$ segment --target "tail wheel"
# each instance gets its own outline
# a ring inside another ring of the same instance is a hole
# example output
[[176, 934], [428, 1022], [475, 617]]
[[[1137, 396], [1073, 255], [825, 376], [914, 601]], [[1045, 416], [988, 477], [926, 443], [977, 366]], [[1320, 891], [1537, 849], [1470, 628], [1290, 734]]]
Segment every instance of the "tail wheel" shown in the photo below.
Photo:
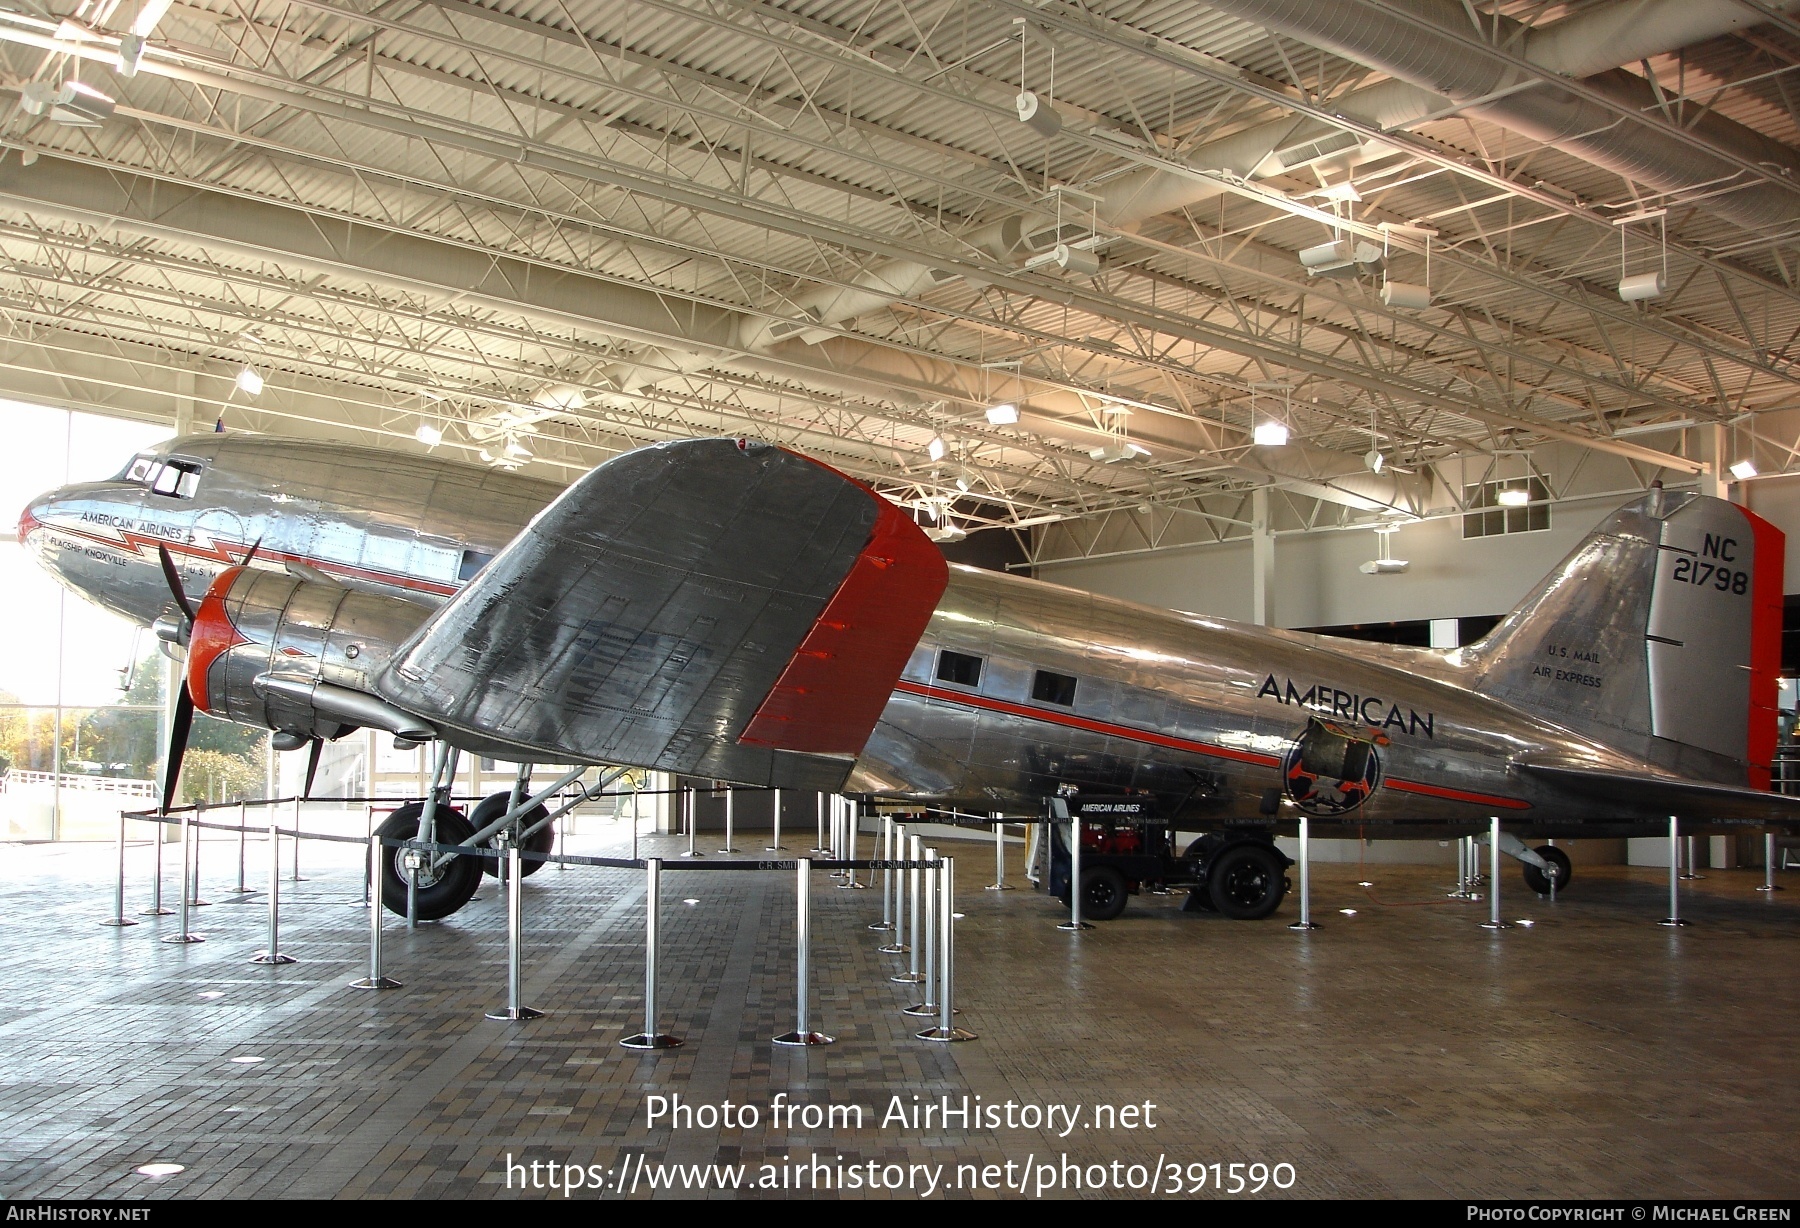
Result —
[[[1572, 878], [1572, 863], [1564, 851], [1554, 846], [1546, 845], [1533, 850], [1550, 864], [1555, 873], [1555, 886], [1557, 891], [1566, 890]], [[1528, 888], [1538, 894], [1548, 896], [1551, 892], [1550, 880], [1543, 870], [1527, 862], [1522, 864], [1523, 878]]]
[[1083, 870], [1081, 878], [1082, 917], [1100, 921], [1116, 919], [1125, 909], [1128, 898], [1128, 886], [1123, 874], [1114, 867], [1101, 866]]
[[[504, 814], [510, 799], [510, 792], [491, 795], [478, 804], [470, 816], [471, 832], [480, 830]], [[547, 855], [554, 851], [555, 839], [554, 824], [545, 824], [542, 828], [532, 834], [522, 847], [524, 851]], [[543, 821], [548, 815], [541, 803], [527, 812], [520, 821], [521, 827], [528, 828]], [[521, 875], [528, 878], [547, 863], [537, 860], [523, 859], [521, 865]], [[498, 877], [500, 861], [496, 858], [481, 858], [484, 874]]]
[[[473, 897], [483, 875], [476, 857], [458, 855], [419, 871], [416, 892], [416, 916], [422, 920], [436, 920], [455, 913]], [[381, 898], [385, 908], [404, 917], [407, 909], [407, 876], [404, 862], [405, 848], [386, 848], [382, 862]], [[414, 802], [396, 809], [376, 830], [385, 839], [410, 840], [417, 836], [424, 805]], [[474, 829], [458, 810], [439, 806], [435, 816], [435, 837], [438, 844], [458, 844], [472, 836]]]
[[1252, 920], [1265, 918], [1277, 909], [1286, 890], [1285, 867], [1273, 849], [1251, 843], [1230, 846], [1215, 857], [1207, 872], [1207, 889], [1213, 905], [1221, 915], [1234, 920]]

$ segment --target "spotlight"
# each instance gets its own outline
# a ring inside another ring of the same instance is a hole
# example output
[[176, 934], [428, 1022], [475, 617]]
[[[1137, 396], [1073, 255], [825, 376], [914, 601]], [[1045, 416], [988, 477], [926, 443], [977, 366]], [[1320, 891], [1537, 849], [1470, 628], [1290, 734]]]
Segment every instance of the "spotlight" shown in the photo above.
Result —
[[1023, 91], [1015, 99], [1018, 119], [1043, 137], [1054, 137], [1062, 128], [1063, 120], [1060, 114], [1047, 102], [1031, 91]]
[[1432, 296], [1428, 287], [1414, 284], [1389, 280], [1383, 284], [1380, 294], [1381, 301], [1385, 306], [1409, 309], [1422, 309], [1431, 306]]
[[1372, 448], [1364, 457], [1365, 463], [1372, 473], [1380, 474], [1386, 463], [1385, 458], [1378, 449]]
[[505, 445], [505, 456], [522, 460], [532, 458], [533, 454], [529, 448], [521, 441], [515, 438], [508, 439]]
[[1516, 487], [1499, 490], [1497, 497], [1498, 504], [1504, 507], [1514, 508], [1526, 506], [1530, 501], [1530, 496], [1527, 489]]
[[1383, 558], [1376, 560], [1367, 561], [1359, 565], [1359, 571], [1368, 575], [1382, 575], [1403, 574], [1408, 570], [1410, 565], [1409, 561]]
[[1016, 405], [1007, 403], [989, 407], [985, 412], [986, 421], [993, 426], [1016, 424], [1019, 420], [1019, 411]]
[[1758, 475], [1758, 470], [1753, 460], [1747, 458], [1730, 465], [1729, 470], [1734, 477], [1741, 481], [1753, 478]]
[[1149, 457], [1150, 453], [1148, 449], [1137, 443], [1129, 441], [1099, 446], [1089, 450], [1090, 459], [1107, 464]]
[[1278, 447], [1287, 445], [1289, 438], [1289, 428], [1279, 421], [1267, 420], [1256, 425], [1253, 432], [1253, 443], [1258, 446]]
[[929, 442], [927, 446], [928, 455], [933, 462], [940, 461], [946, 456], [947, 448], [941, 437], [934, 436]]
[[429, 447], [434, 447], [442, 442], [443, 434], [441, 429], [427, 422], [421, 422], [415, 431], [415, 438], [421, 443]]
[[266, 385], [262, 376], [253, 368], [248, 365], [241, 367], [234, 380], [237, 389], [252, 397], [260, 395]]
[[1348, 239], [1338, 239], [1299, 250], [1298, 257], [1303, 266], [1310, 269], [1346, 263], [1352, 261], [1354, 249], [1352, 241]]
[[129, 33], [121, 37], [119, 49], [119, 75], [130, 78], [135, 76], [144, 49], [145, 39], [142, 34]]
[[1618, 285], [1617, 291], [1621, 300], [1628, 302], [1644, 301], [1662, 297], [1666, 292], [1666, 280], [1661, 272], [1651, 272], [1623, 278]]

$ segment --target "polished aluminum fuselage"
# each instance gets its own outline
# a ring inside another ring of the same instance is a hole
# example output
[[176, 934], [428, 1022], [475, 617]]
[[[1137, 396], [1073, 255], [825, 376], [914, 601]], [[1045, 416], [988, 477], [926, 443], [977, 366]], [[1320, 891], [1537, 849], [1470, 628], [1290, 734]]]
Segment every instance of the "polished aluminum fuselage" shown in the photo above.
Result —
[[[1017, 577], [955, 566], [948, 588], [868, 743], [847, 776], [846, 790], [986, 812], [1035, 813], [1061, 788], [1152, 791], [1188, 821], [1291, 826], [1294, 812], [1279, 805], [1284, 757], [1313, 717], [1373, 728], [1382, 735], [1382, 781], [1368, 801], [1337, 822], [1421, 835], [1476, 830], [1497, 814], [1514, 830], [1552, 836], [1648, 833], [1667, 817], [1604, 801], [1570, 802], [1508, 768], [1515, 758], [1543, 751], [1623, 771], [1643, 766], [1630, 757], [1461, 686], [1452, 656], [1420, 650], [1383, 650], [1165, 611]], [[554, 484], [442, 460], [324, 444], [218, 435], [174, 440], [157, 452], [201, 461], [206, 469], [192, 498], [171, 498], [122, 482], [89, 483], [52, 493], [31, 506], [21, 536], [67, 586], [145, 625], [170, 607], [155, 544], [167, 543], [194, 593], [259, 540], [258, 562], [418, 603], [420, 624], [559, 492]], [[982, 660], [980, 681], [968, 687], [939, 677], [939, 653], [946, 649]], [[1033, 699], [1033, 677], [1041, 669], [1075, 679], [1072, 703]], [[570, 746], [565, 760], [589, 757]]]

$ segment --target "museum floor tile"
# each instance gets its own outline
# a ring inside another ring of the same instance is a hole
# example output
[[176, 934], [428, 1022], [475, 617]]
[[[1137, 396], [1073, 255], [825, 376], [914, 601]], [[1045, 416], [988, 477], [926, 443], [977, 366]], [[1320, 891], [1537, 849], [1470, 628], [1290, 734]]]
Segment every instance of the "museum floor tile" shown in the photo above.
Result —
[[[877, 953], [881, 892], [840, 890], [815, 877], [813, 1023], [838, 1042], [812, 1051], [775, 1048], [769, 1038], [794, 1026], [794, 888], [790, 872], [690, 872], [673, 860], [664, 876], [662, 1025], [687, 1045], [647, 1056], [617, 1046], [642, 1023], [642, 874], [549, 866], [525, 885], [525, 1002], [548, 1013], [526, 1024], [485, 1020], [505, 999], [504, 913], [495, 889], [443, 924], [387, 929], [387, 970], [404, 987], [377, 993], [346, 988], [365, 971], [367, 936], [358, 846], [308, 847], [307, 881], [284, 884], [283, 946], [301, 962], [276, 968], [246, 962], [264, 943], [264, 896], [229, 894], [236, 858], [208, 844], [198, 946], [164, 945], [175, 916], [110, 930], [112, 850], [93, 846], [8, 846], [0, 881], [0, 1194], [9, 1197], [558, 1197], [580, 1167], [577, 1197], [1004, 1197], [1007, 1191], [1111, 1198], [1171, 1190], [1229, 1196], [1234, 1173], [1311, 1197], [1800, 1196], [1800, 873], [1771, 897], [1753, 891], [1761, 871], [1718, 871], [1681, 889], [1691, 929], [1667, 930], [1663, 871], [1587, 866], [1555, 905], [1526, 893], [1508, 862], [1503, 914], [1535, 924], [1494, 934], [1479, 927], [1489, 905], [1446, 900], [1443, 870], [1397, 866], [1314, 868], [1315, 933], [1291, 932], [1292, 896], [1273, 921], [1241, 924], [1179, 911], [1180, 897], [1135, 897], [1123, 918], [1071, 936], [1043, 893], [981, 891], [993, 872], [986, 845], [961, 850], [956, 996], [974, 1042], [946, 1047], [913, 1038], [925, 1022], [898, 1012], [920, 992], [889, 980], [899, 959]], [[129, 910], [145, 907], [148, 846], [132, 847]], [[967, 1100], [973, 1121], [922, 1114]], [[154, 1160], [185, 1166], [163, 1179], [134, 1171]]]

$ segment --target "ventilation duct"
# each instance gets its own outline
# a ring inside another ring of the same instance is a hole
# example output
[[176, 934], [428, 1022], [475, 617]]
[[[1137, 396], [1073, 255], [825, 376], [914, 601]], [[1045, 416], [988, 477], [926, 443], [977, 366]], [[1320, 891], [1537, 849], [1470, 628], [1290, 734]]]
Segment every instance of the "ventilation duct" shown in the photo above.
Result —
[[[1744, 185], [1709, 197], [1701, 207], [1751, 229], [1789, 227], [1800, 212], [1800, 196], [1782, 185], [1748, 177], [1738, 166], [1549, 83], [1515, 89], [1523, 79], [1518, 69], [1469, 47], [1466, 10], [1452, 0], [1407, 0], [1407, 12], [1440, 28], [1435, 31], [1365, 4], [1319, 4], [1314, 0], [1214, 0], [1213, 7], [1253, 24], [1267, 27], [1461, 103], [1474, 103], [1470, 111], [1665, 193], [1698, 192], [1730, 181]], [[1626, 0], [1530, 34], [1512, 19], [1498, 18], [1497, 40], [1552, 75], [1612, 68], [1583, 82], [1633, 112], [1653, 112], [1660, 104], [1647, 81], [1611, 66], [1656, 54], [1745, 24], [1744, 8], [1730, 0]], [[1705, 112], [1688, 130], [1729, 155], [1800, 178], [1800, 154], [1716, 113]], [[1602, 41], [1607, 30], [1631, 32], [1613, 47]]]

